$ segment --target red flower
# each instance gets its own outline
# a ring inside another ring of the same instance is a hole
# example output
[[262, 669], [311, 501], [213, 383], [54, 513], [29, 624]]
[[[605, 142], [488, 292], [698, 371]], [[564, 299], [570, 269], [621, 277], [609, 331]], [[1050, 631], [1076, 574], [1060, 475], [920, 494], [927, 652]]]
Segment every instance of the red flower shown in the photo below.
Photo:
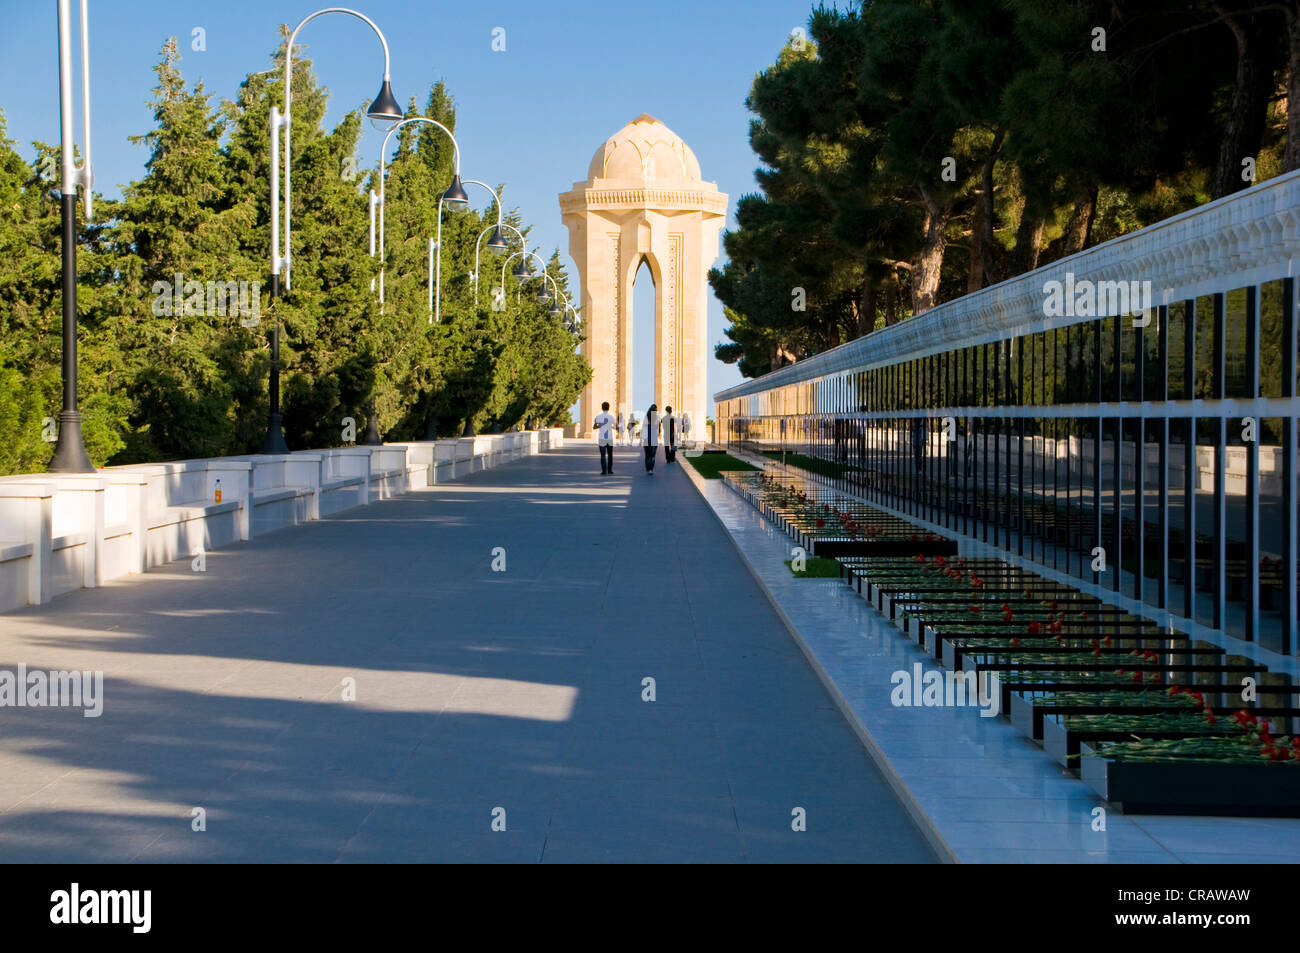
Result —
[[1018, 637], [1012, 636], [1010, 643], [1012, 647], [1018, 647], [1020, 644]]
[[1025, 588], [1024, 592], [1024, 596], [1027, 598], [1032, 598], [1032, 595], [1030, 590]]
[[1142, 672], [1132, 672], [1131, 680], [1135, 683], [1141, 683], [1142, 679]]
[[1183, 687], [1177, 684], [1169, 686], [1168, 693], [1171, 696], [1176, 696], [1183, 693], [1184, 691]]
[[[1232, 719], [1244, 728], [1256, 722], [1256, 717], [1247, 710], [1243, 708], [1233, 713]], [[1300, 740], [1300, 736], [1297, 736], [1297, 740]]]
[[1207, 725], [1213, 726], [1217, 724], [1217, 719], [1212, 710], [1208, 708], [1204, 709]]
[[1041, 624], [1037, 621], [1032, 621], [1028, 623], [1027, 630], [1027, 634], [1038, 636], [1041, 632]]
[[821, 528], [825, 526], [825, 520], [820, 518], [816, 520], [816, 527]]
[[977, 613], [980, 611], [977, 605], [971, 604], [968, 610], [972, 613]]
[[1106, 636], [1103, 640], [1104, 645], [1108, 647], [1113, 646], [1113, 640], [1111, 636]]

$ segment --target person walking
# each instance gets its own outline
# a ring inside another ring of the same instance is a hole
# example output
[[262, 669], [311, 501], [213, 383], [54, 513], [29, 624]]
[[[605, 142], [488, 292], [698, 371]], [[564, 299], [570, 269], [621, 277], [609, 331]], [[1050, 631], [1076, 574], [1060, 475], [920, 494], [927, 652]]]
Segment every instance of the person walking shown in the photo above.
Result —
[[641, 431], [641, 443], [645, 452], [645, 467], [647, 475], [653, 475], [659, 437], [659, 426], [660, 422], [657, 405], [652, 403], [648, 409], [643, 420]]
[[680, 435], [680, 420], [673, 414], [671, 405], [665, 407], [665, 414], [662, 419], [661, 425], [663, 436], [665, 459], [667, 464], [675, 463], [675, 456]]
[[681, 419], [682, 431], [682, 444], [686, 445], [690, 439], [691, 423], [691, 419], [688, 412], [684, 412]]
[[619, 445], [622, 443], [624, 430], [624, 414], [620, 411], [617, 415], [615, 429], [615, 445]]
[[637, 421], [634, 413], [630, 411], [627, 420], [627, 444], [630, 446], [635, 445], [637, 434]]
[[612, 474], [613, 458], [613, 447], [615, 418], [609, 413], [609, 402], [602, 402], [602, 412], [596, 416], [594, 423], [597, 433], [597, 441], [600, 455], [602, 475]]

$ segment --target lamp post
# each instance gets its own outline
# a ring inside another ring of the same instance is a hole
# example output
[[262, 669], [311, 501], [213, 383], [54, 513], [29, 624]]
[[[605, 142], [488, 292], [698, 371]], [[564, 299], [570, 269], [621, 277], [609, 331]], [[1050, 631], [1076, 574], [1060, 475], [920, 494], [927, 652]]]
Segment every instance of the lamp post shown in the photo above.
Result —
[[520, 281], [527, 280], [535, 276], [527, 265], [527, 257], [532, 254], [523, 249], [521, 251], [512, 253], [503, 260], [500, 280], [502, 290], [504, 294], [506, 268], [511, 260], [516, 257], [523, 256], [519, 264], [512, 270], [512, 274]]
[[[555, 289], [556, 304], [559, 298], [564, 296], [567, 310], [568, 300], [559, 290], [558, 283], [546, 270], [546, 263], [535, 252], [528, 252], [527, 256], [535, 259], [542, 267], [536, 274], [544, 279], [542, 287], [536, 298], [541, 304], [551, 300], [550, 292], [546, 288], [545, 280], [549, 280]], [[554, 305], [551, 310], [552, 314], [556, 313]]]
[[[508, 225], [503, 221], [499, 195], [490, 185], [475, 178], [466, 178], [465, 185], [483, 187], [497, 205], [497, 229], [487, 241], [487, 246], [497, 255], [507, 249], [506, 237], [499, 232], [504, 228], [510, 229], [518, 236], [521, 244], [524, 240], [523, 234], [512, 225]], [[433, 320], [442, 322], [442, 199], [438, 199], [438, 238], [433, 247], [438, 249], [438, 265], [437, 290], [434, 294]], [[474, 304], [478, 305], [478, 242], [474, 242], [474, 271], [469, 278], [474, 284]], [[483, 233], [478, 234], [478, 241], [482, 241], [486, 228]]]
[[482, 230], [476, 242], [475, 255], [475, 267], [471, 277], [475, 291], [475, 303], [477, 307], [478, 299], [479, 277], [480, 271], [479, 266], [482, 237], [490, 230], [494, 230], [494, 233], [488, 244], [489, 249], [496, 255], [502, 254], [508, 247], [504, 237], [500, 232], [500, 228], [508, 228], [518, 236], [521, 245], [525, 244], [524, 236], [518, 229], [507, 223], [500, 222], [495, 226], [489, 226]]
[[76, 188], [82, 187], [87, 221], [91, 218], [93, 177], [91, 157], [87, 0], [80, 1], [84, 157], [79, 168], [74, 161], [70, 0], [58, 0], [61, 143], [62, 305], [62, 366], [63, 404], [59, 417], [58, 440], [54, 455], [48, 466], [49, 472], [91, 472], [95, 469], [85, 450], [78, 401], [76, 235]]
[[[401, 121], [402, 112], [391, 90], [389, 48], [383, 33], [369, 17], [349, 8], [328, 7], [307, 15], [292, 31], [286, 44], [284, 85], [285, 107], [283, 116], [275, 105], [270, 110], [271, 170], [271, 299], [273, 303], [279, 298], [281, 275], [284, 280], [284, 290], [291, 290], [291, 152], [292, 62], [293, 46], [299, 31], [313, 19], [331, 13], [347, 14], [365, 22], [379, 38], [384, 52], [384, 71], [380, 92], [367, 110], [367, 117], [379, 121]], [[269, 394], [270, 410], [263, 453], [287, 453], [288, 449], [283, 436], [279, 394], [280, 328], [278, 309], [273, 306], [275, 317], [273, 325]], [[284, 246], [281, 254], [279, 228], [279, 142], [281, 130], [284, 134]]]
[[441, 228], [441, 214], [443, 201], [461, 206], [469, 201], [460, 180], [460, 149], [454, 135], [446, 126], [430, 118], [417, 116], [399, 120], [388, 132], [381, 147], [379, 177], [380, 190], [377, 198], [371, 200], [371, 254], [374, 255], [375, 206], [379, 209], [378, 226], [378, 242], [381, 267], [379, 283], [381, 314], [385, 300], [385, 247], [384, 236], [386, 175], [385, 170], [385, 158], [391, 136], [401, 128], [412, 123], [429, 123], [444, 132], [453, 144], [454, 168], [452, 184], [439, 196], [439, 239]]

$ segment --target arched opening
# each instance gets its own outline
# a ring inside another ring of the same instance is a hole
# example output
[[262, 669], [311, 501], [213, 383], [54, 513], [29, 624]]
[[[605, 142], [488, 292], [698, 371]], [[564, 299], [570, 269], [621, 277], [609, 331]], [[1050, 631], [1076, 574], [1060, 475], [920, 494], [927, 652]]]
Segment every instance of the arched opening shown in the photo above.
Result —
[[663, 403], [655, 392], [655, 359], [656, 355], [655, 322], [656, 288], [648, 261], [643, 257], [634, 278], [631, 321], [632, 375], [630, 391], [633, 403], [631, 409], [640, 420], [651, 402]]

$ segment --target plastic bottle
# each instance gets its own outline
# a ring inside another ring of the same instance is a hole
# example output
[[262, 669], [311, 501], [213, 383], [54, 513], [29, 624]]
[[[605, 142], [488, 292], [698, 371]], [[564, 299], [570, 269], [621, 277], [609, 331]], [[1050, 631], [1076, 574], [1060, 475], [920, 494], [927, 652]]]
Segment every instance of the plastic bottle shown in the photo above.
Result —
[[215, 482], [214, 497], [214, 502], [218, 504], [222, 502], [222, 496], [221, 481], [218, 477]]

